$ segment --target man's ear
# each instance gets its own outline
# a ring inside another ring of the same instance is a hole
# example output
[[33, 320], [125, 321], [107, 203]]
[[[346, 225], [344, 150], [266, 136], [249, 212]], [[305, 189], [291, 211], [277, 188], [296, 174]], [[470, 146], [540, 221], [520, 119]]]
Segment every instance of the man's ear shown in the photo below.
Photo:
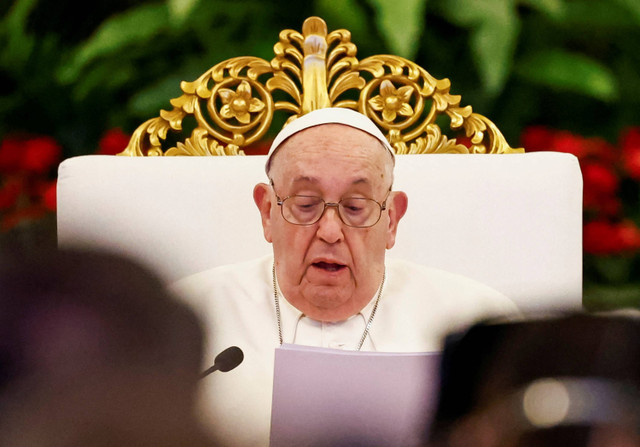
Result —
[[406, 212], [408, 205], [408, 197], [403, 191], [392, 191], [387, 201], [387, 205], [389, 216], [389, 223], [386, 247], [388, 249], [392, 248], [395, 244], [396, 234], [399, 222]]
[[266, 240], [270, 243], [272, 242], [271, 227], [271, 216], [272, 202], [273, 198], [270, 185], [263, 183], [259, 183], [254, 187], [253, 194], [254, 201], [260, 213], [263, 229], [263, 233]]

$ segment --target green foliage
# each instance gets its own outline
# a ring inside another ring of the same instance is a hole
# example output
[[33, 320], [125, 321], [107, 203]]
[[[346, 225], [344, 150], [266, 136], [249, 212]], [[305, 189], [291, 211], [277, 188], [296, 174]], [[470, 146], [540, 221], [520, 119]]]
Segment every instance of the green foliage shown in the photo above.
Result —
[[520, 3], [547, 15], [549, 18], [556, 19], [560, 19], [565, 11], [565, 0], [522, 0]]
[[[623, 126], [633, 124], [640, 96], [640, 57], [636, 49], [640, 43], [640, 8], [637, 1], [557, 0], [349, 0], [338, 2], [319, 0], [282, 7], [280, 2], [251, 0], [149, 0], [141, 2], [120, 1], [120, 6], [91, 19], [91, 23], [98, 23], [92, 33], [74, 41], [63, 40], [63, 31], [29, 29], [30, 17], [48, 4], [37, 0], [17, 0], [0, 20], [0, 74], [6, 87], [0, 93], [0, 135], [16, 127], [39, 127], [29, 117], [37, 117], [42, 128], [63, 133], [76, 147], [69, 152], [75, 154], [95, 145], [95, 137], [106, 127], [117, 124], [129, 130], [167, 106], [169, 98], [179, 95], [179, 80], [194, 80], [200, 73], [217, 62], [233, 56], [251, 54], [270, 59], [279, 31], [284, 28], [300, 29], [303, 19], [315, 13], [326, 19], [329, 29], [349, 28], [362, 56], [389, 52], [410, 57], [438, 77], [451, 77], [453, 90], [480, 112], [490, 116], [513, 142], [526, 123], [551, 121], [610, 135]], [[601, 109], [607, 103], [613, 118], [600, 129], [593, 127], [593, 111]], [[560, 116], [567, 101], [582, 105], [583, 117]], [[64, 13], [49, 5], [48, 15]]]
[[637, 24], [640, 24], [640, 3], [636, 0], [612, 0], [619, 4], [622, 8], [625, 11], [631, 15]]
[[[315, 0], [283, 4], [277, 0], [101, 0], [72, 23], [68, 19], [71, 1], [17, 0], [0, 12], [0, 138], [16, 130], [50, 135], [64, 145], [64, 157], [94, 152], [99, 137], [115, 125], [129, 132], [163, 108], [170, 108], [169, 99], [180, 95], [179, 82], [193, 80], [212, 65], [234, 56], [253, 55], [270, 60], [281, 29], [300, 29], [305, 18], [317, 14], [326, 20], [329, 30], [347, 28], [362, 57], [391, 52], [414, 60], [438, 78], [450, 77], [453, 93], [462, 95], [463, 104], [473, 104], [474, 110], [491, 118], [515, 147], [522, 129], [534, 123], [612, 139], [625, 127], [640, 124], [640, 51], [640, 0]], [[612, 260], [603, 270], [620, 277], [620, 270]]]
[[516, 68], [516, 73], [527, 81], [557, 90], [565, 90], [582, 94], [604, 101], [613, 101], [617, 99], [619, 90], [617, 80], [611, 71], [604, 65], [592, 59], [582, 55], [558, 50], [550, 50], [536, 52], [522, 59]]
[[585, 288], [583, 295], [583, 304], [588, 311], [610, 311], [622, 308], [633, 308], [640, 309], [640, 286], [636, 283], [626, 285], [618, 286], [604, 285], [596, 285]]
[[[437, 77], [450, 77], [453, 92], [463, 96], [463, 101], [494, 120], [513, 144], [525, 124], [544, 123], [590, 130], [603, 136], [616, 134], [620, 128], [637, 122], [636, 111], [640, 101], [640, 2], [633, 0], [452, 0], [316, 0], [283, 6], [276, 0], [148, 0], [140, 2], [117, 0], [118, 6], [102, 7], [99, 15], [83, 22], [98, 24], [93, 31], [69, 41], [66, 28], [30, 28], [32, 15], [66, 14], [63, 9], [42, 0], [16, 0], [0, 19], [0, 77], [5, 87], [0, 89], [0, 136], [12, 129], [55, 131], [70, 142], [72, 155], [94, 146], [96, 136], [108, 126], [119, 125], [129, 130], [167, 106], [170, 98], [179, 95], [179, 80], [192, 80], [215, 63], [231, 57], [248, 54], [270, 59], [279, 31], [284, 28], [299, 29], [304, 19], [315, 13], [326, 20], [330, 29], [349, 28], [362, 57], [383, 53], [399, 54], [415, 60]], [[605, 106], [610, 120], [599, 123], [592, 117]], [[565, 113], [568, 101], [580, 106], [581, 112]], [[68, 24], [60, 18], [49, 23]]]
[[[168, 99], [179, 94], [179, 80], [192, 80], [216, 62], [238, 55], [251, 54], [270, 59], [279, 31], [284, 28], [299, 29], [305, 17], [315, 13], [325, 18], [330, 29], [349, 28], [362, 56], [388, 52], [414, 59], [435, 75], [451, 77], [454, 92], [499, 123], [504, 119], [506, 135], [515, 136], [526, 122], [544, 121], [554, 94], [568, 95], [596, 110], [599, 102], [621, 106], [618, 127], [630, 123], [640, 95], [639, 58], [636, 49], [639, 44], [640, 2], [625, 0], [606, 2], [595, 0], [355, 0], [340, 1], [319, 0], [283, 9], [278, 1], [247, 0], [147, 0], [106, 13], [91, 35], [75, 42], [63, 42], [57, 33], [29, 29], [29, 17], [46, 3], [36, 0], [17, 0], [0, 21], [0, 68], [14, 90], [0, 92], [0, 112], [5, 132], [16, 126], [20, 103], [33, 110], [42, 96], [64, 98], [56, 105], [66, 113], [41, 110], [36, 115], [44, 115], [51, 128], [60, 129], [87, 123], [76, 116], [89, 110], [96, 110], [92, 133], [105, 126], [117, 124], [129, 129], [168, 105]], [[526, 110], [518, 110], [513, 98], [532, 98]], [[49, 13], [62, 13], [50, 8]]]
[[186, 21], [191, 17], [191, 15], [200, 1], [201, 0], [168, 0], [168, 5], [169, 15], [173, 23], [177, 26], [183, 26]]
[[35, 39], [26, 33], [26, 24], [29, 16], [36, 4], [38, 0], [19, 0], [14, 3], [12, 7], [0, 23], [0, 43], [3, 50], [0, 54], [0, 65], [5, 69], [18, 71], [23, 68], [28, 57], [31, 53], [35, 44]]
[[370, 22], [367, 17], [366, 9], [361, 6], [356, 0], [344, 0], [337, 2], [334, 0], [316, 0], [315, 5], [314, 14], [322, 18], [329, 24], [336, 24], [334, 25], [329, 25], [329, 30], [341, 28], [348, 29], [352, 35], [352, 40], [371, 35]]
[[475, 64], [478, 68], [484, 89], [489, 96], [495, 96], [503, 89], [511, 69], [513, 54], [520, 28], [519, 20], [515, 10], [516, 0], [451, 0], [439, 2], [439, 11], [442, 16], [452, 23], [470, 31], [469, 43]]
[[73, 54], [69, 61], [62, 65], [58, 73], [60, 81], [64, 83], [76, 82], [86, 66], [98, 59], [118, 56], [129, 47], [133, 45], [144, 45], [152, 42], [153, 38], [159, 35], [168, 27], [169, 21], [168, 9], [166, 4], [150, 4], [141, 6], [105, 20], [96, 33], [74, 50]]
[[611, 0], [606, 2], [589, 0], [575, 0], [566, 3], [564, 14], [558, 17], [559, 25], [577, 35], [583, 32], [588, 33], [583, 37], [587, 39], [592, 39], [595, 31], [609, 30], [613, 31], [628, 30], [632, 30], [640, 24], [638, 12], [640, 8], [637, 1], [633, 0]]
[[414, 58], [421, 34], [424, 21], [427, 0], [398, 0], [391, 2], [387, 0], [369, 0], [376, 13], [375, 18], [375, 22], [382, 35], [384, 36], [391, 53], [410, 59]]

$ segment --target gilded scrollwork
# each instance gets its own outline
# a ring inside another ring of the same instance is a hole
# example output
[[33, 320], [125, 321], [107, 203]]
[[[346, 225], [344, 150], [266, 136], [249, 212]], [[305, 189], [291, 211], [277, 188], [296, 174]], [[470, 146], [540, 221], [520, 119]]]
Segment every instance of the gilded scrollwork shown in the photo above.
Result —
[[251, 121], [250, 113], [256, 113], [262, 111], [266, 105], [261, 100], [252, 97], [251, 88], [247, 81], [242, 81], [235, 91], [224, 88], [219, 88], [218, 93], [224, 104], [220, 110], [220, 115], [225, 119], [236, 118], [241, 124], [247, 124]]
[[380, 89], [380, 95], [371, 98], [368, 102], [372, 109], [378, 112], [382, 112], [383, 122], [391, 123], [396, 120], [397, 114], [406, 117], [414, 115], [413, 107], [408, 103], [415, 89], [409, 85], [402, 86], [396, 89], [392, 83], [386, 78], [381, 84]]
[[[217, 64], [194, 81], [181, 83], [182, 95], [171, 100], [172, 110], [162, 110], [159, 117], [148, 120], [136, 129], [127, 148], [121, 155], [140, 156], [165, 155], [243, 155], [243, 148], [266, 137], [276, 112], [288, 114], [288, 122], [312, 110], [328, 107], [345, 107], [355, 109], [368, 116], [382, 129], [397, 154], [443, 153], [499, 153], [524, 152], [518, 148], [511, 148], [495, 124], [485, 117], [473, 112], [471, 106], [460, 106], [461, 96], [450, 94], [450, 80], [437, 79], [412, 61], [394, 55], [375, 55], [359, 61], [356, 56], [357, 49], [348, 30], [342, 29], [328, 32], [325, 22], [317, 17], [311, 17], [302, 25], [302, 32], [283, 29], [274, 48], [274, 58], [270, 61], [254, 57], [236, 57]], [[195, 120], [195, 127], [186, 138], [178, 138], [174, 147], [163, 150], [169, 132], [183, 132], [186, 118]], [[448, 118], [451, 135], [443, 134], [440, 122]], [[465, 145], [458, 141], [455, 136], [464, 136]]]

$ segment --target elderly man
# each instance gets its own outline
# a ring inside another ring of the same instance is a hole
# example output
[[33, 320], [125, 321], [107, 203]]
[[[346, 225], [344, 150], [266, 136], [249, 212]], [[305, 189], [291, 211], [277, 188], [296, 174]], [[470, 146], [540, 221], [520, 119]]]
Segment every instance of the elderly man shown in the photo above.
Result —
[[273, 255], [242, 264], [219, 267], [197, 274], [179, 282], [176, 287], [204, 315], [210, 336], [208, 353], [211, 357], [231, 345], [241, 346], [246, 360], [233, 371], [204, 378], [203, 414], [220, 441], [228, 445], [268, 445], [274, 356], [274, 349], [284, 342], [340, 349], [397, 352], [438, 351], [441, 347], [443, 336], [481, 318], [518, 312], [513, 303], [494, 290], [463, 277], [398, 260], [385, 259], [385, 250], [393, 248], [399, 223], [407, 209], [407, 194], [392, 189], [394, 157], [390, 144], [371, 120], [352, 110], [331, 108], [314, 111], [297, 119], [285, 127], [273, 141], [266, 167], [269, 183], [260, 183], [254, 189], [254, 200], [260, 212], [264, 236], [273, 246]]

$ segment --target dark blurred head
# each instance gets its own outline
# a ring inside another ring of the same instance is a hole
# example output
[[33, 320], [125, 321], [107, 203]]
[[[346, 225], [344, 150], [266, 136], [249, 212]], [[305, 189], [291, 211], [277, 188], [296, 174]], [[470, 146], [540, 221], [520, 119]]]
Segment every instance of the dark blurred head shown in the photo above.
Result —
[[[194, 314], [171, 297], [156, 276], [136, 263], [116, 255], [102, 253], [60, 250], [27, 257], [15, 256], [3, 259], [0, 265], [0, 413], [0, 442], [11, 438], [10, 433], [27, 427], [32, 439], [22, 445], [98, 445], [116, 445], [120, 443], [136, 443], [138, 438], [160, 445], [155, 437], [169, 439], [178, 425], [190, 426], [198, 373], [201, 365], [202, 329]], [[42, 444], [37, 436], [49, 438]]]
[[476, 325], [464, 334], [453, 335], [447, 340], [443, 355], [441, 394], [435, 421], [431, 429], [433, 444], [452, 446], [516, 446], [545, 445], [549, 446], [612, 445], [604, 443], [593, 444], [595, 438], [617, 440], [619, 446], [636, 445], [624, 443], [622, 438], [638, 442], [636, 429], [640, 429], [640, 402], [637, 397], [640, 384], [640, 321], [634, 318], [578, 314], [562, 317], [512, 323]]

